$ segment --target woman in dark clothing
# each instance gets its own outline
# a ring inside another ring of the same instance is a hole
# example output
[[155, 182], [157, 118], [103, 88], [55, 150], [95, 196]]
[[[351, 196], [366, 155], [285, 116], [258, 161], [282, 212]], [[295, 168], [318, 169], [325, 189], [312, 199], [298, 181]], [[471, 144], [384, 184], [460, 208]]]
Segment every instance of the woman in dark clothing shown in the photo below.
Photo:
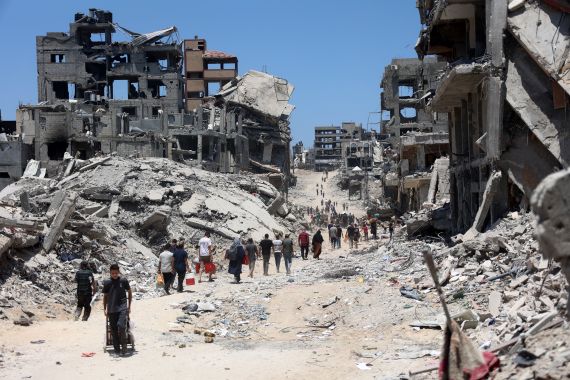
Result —
[[321, 255], [322, 244], [324, 240], [324, 239], [321, 234], [321, 230], [318, 230], [312, 239], [313, 255], [314, 258], [319, 259], [320, 253]]
[[241, 279], [242, 266], [243, 258], [244, 260], [245, 251], [242, 245], [239, 237], [236, 237], [232, 245], [227, 253], [227, 257], [230, 261], [228, 271], [229, 273], [234, 275], [236, 283], [240, 283]]

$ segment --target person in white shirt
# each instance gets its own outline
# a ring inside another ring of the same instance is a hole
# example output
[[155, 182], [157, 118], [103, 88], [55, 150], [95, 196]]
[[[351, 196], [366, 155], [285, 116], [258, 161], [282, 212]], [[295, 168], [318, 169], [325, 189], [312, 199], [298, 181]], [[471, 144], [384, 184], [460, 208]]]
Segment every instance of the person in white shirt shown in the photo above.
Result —
[[170, 295], [169, 291], [170, 287], [173, 283], [175, 278], [174, 265], [174, 261], [173, 252], [169, 249], [171, 249], [171, 244], [169, 243], [163, 247], [163, 250], [159, 256], [158, 273], [162, 273], [164, 281], [164, 289], [166, 294]]
[[276, 239], [274, 240], [273, 241], [273, 249], [276, 267], [277, 273], [279, 273], [281, 259], [282, 257], [283, 243], [281, 239], [280, 241], [280, 235], [276, 235]]
[[[204, 237], [199, 240], [199, 257], [200, 265], [199, 282], [201, 282], [202, 274], [205, 270], [206, 263], [212, 263], [212, 242], [210, 238], [210, 233], [206, 231]], [[209, 281], [213, 281], [212, 277], [213, 273], [212, 271], [209, 275]]]

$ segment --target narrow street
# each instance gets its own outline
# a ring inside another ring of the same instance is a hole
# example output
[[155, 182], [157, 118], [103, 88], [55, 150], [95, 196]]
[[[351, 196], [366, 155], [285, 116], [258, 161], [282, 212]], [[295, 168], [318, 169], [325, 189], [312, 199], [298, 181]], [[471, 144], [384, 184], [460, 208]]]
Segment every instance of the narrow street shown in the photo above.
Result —
[[[136, 339], [136, 353], [130, 358], [114, 358], [103, 351], [104, 318], [99, 300], [89, 322], [73, 322], [68, 315], [62, 320], [44, 320], [27, 327], [14, 326], [10, 321], [3, 321], [0, 336], [4, 378], [69, 378], [77, 376], [87, 379], [113, 378], [132, 379], [173, 376], [181, 373], [218, 378], [292, 378], [301, 379], [322, 376], [333, 379], [394, 377], [407, 371], [437, 364], [437, 358], [429, 355], [429, 351], [438, 356], [440, 331], [426, 330], [420, 333], [407, 326], [415, 317], [414, 301], [403, 303], [397, 286], [391, 285], [389, 274], [378, 273], [377, 245], [387, 244], [387, 239], [376, 242], [362, 242], [356, 255], [350, 252], [345, 243], [339, 250], [331, 250], [327, 241], [321, 261], [294, 259], [292, 277], [276, 273], [272, 259], [270, 277], [263, 277], [261, 265], [257, 265], [254, 279], [245, 278], [241, 285], [231, 284], [231, 276], [221, 272], [214, 283], [204, 283], [186, 288], [185, 293], [134, 302], [132, 314]], [[240, 308], [259, 304], [266, 308], [267, 320], [239, 319], [245, 335], [242, 339], [217, 336], [213, 344], [204, 343], [203, 336], [192, 334], [195, 328], [211, 328], [219, 314], [236, 318]], [[321, 181], [321, 173], [298, 171], [299, 185], [290, 195], [290, 201], [306, 206], [316, 204], [316, 197], [303, 192]], [[220, 303], [215, 312], [203, 314], [189, 323], [176, 323], [184, 303], [198, 300]], [[341, 200], [344, 195], [333, 187], [330, 180], [324, 184], [325, 191]], [[363, 273], [356, 276], [341, 272], [356, 268]], [[96, 352], [93, 357], [82, 357], [81, 353]], [[357, 367], [358, 363], [371, 363], [363, 369]], [[355, 213], [359, 210], [355, 201], [351, 206]], [[30, 343], [38, 340], [46, 342], [38, 344]]]

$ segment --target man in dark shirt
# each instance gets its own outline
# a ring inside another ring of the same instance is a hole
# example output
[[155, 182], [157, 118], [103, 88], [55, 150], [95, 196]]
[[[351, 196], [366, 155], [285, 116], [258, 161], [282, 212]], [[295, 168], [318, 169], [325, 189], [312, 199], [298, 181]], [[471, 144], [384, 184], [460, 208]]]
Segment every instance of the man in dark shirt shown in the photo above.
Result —
[[349, 248], [352, 249], [354, 244], [353, 236], [354, 234], [355, 229], [353, 225], [351, 224], [347, 227], [346, 234], [347, 235], [349, 242]]
[[80, 265], [80, 270], [76, 272], [75, 279], [77, 286], [77, 305], [75, 313], [75, 320], [77, 321], [81, 315], [83, 310], [83, 321], [87, 321], [90, 315], [91, 309], [91, 303], [93, 294], [96, 292], [96, 283], [92, 271], [88, 269], [88, 261], [82, 261]]
[[110, 279], [105, 281], [103, 287], [103, 291], [104, 297], [103, 301], [104, 307], [104, 314], [108, 317], [111, 331], [114, 349], [117, 355], [120, 351], [124, 356], [127, 351], [127, 331], [128, 315], [130, 315], [132, 302], [132, 292], [128, 280], [120, 275], [120, 269], [117, 263], [110, 266]]
[[261, 251], [263, 259], [263, 265], [264, 275], [267, 276], [268, 274], [270, 255], [271, 257], [271, 251], [273, 247], [273, 241], [269, 239], [269, 234], [265, 234], [265, 237], [259, 244], [261, 248]]
[[177, 247], [174, 251], [173, 255], [175, 268], [178, 278], [178, 283], [177, 292], [182, 292], [186, 273], [188, 271], [190, 271], [188, 260], [188, 254], [184, 248], [184, 240], [180, 239], [178, 242]]

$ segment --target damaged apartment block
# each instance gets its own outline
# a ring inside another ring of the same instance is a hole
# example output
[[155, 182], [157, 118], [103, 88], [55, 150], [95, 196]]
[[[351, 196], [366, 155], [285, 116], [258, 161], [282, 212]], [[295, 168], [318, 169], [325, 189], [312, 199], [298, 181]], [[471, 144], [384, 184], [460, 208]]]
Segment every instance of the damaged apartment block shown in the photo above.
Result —
[[513, 2], [509, 5], [507, 0], [485, 0], [466, 2], [419, 0], [418, 5], [421, 21], [425, 26], [416, 47], [419, 56], [435, 55], [446, 60], [448, 64], [429, 106], [432, 111], [447, 112], [449, 117], [451, 214], [453, 232], [480, 231], [503, 215], [506, 210], [528, 209], [530, 196], [540, 181], [549, 174], [567, 166], [570, 155], [569, 113], [568, 108], [570, 89], [570, 20], [567, 3], [555, 0], [540, 2]]
[[[237, 57], [222, 52], [206, 50], [206, 40], [197, 38], [180, 42], [175, 26], [146, 34], [136, 33], [115, 23], [111, 12], [91, 8], [88, 14], [77, 13], [67, 32], [51, 32], [36, 38], [38, 80], [38, 104], [19, 106], [14, 139], [20, 139], [22, 156], [35, 159], [48, 177], [55, 177], [61, 160], [86, 159], [99, 155], [115, 153], [121, 156], [164, 157], [220, 172], [237, 173], [243, 170], [264, 173], [278, 186], [287, 186], [290, 175], [289, 153], [290, 141], [289, 116], [295, 107], [288, 103], [294, 88], [284, 79], [253, 71], [237, 77]], [[120, 31], [129, 41], [117, 41], [112, 38]], [[0, 151], [0, 164], [6, 160]]]
[[384, 197], [391, 201], [399, 214], [411, 210], [419, 210], [426, 201], [433, 202], [440, 200], [448, 198], [447, 176], [440, 173], [445, 173], [449, 161], [447, 157], [449, 153], [447, 114], [428, 111], [425, 107], [437, 87], [438, 73], [445, 68], [446, 63], [433, 58], [427, 58], [422, 61], [414, 58], [395, 59], [386, 67], [381, 83], [383, 91], [381, 95], [382, 125], [382, 136], [384, 167], [383, 179]]

